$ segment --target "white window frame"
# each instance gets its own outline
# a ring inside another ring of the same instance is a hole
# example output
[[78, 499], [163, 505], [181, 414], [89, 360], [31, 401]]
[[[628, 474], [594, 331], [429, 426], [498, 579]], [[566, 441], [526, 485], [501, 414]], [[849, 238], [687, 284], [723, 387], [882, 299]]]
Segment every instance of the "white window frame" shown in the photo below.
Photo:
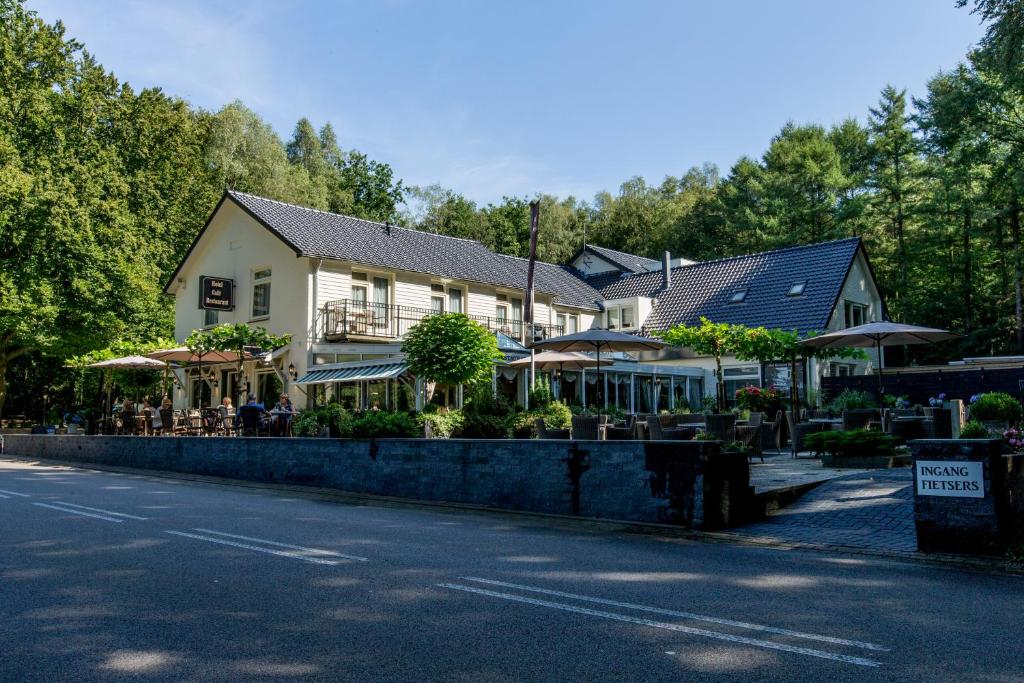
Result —
[[[468, 307], [468, 303], [466, 295], [466, 289], [460, 286], [450, 286], [446, 288], [447, 296], [447, 306], [448, 312], [455, 313], [461, 313], [465, 314]], [[459, 310], [454, 310], [452, 303], [452, 292], [456, 290], [459, 294]]]
[[[251, 316], [250, 320], [263, 320], [269, 318], [271, 314], [272, 290], [272, 267], [269, 265], [254, 267], [251, 272], [251, 286], [250, 288], [251, 300], [250, 310]], [[256, 307], [257, 303], [257, 298], [256, 294], [257, 288], [264, 285], [267, 287], [267, 293], [265, 307], [265, 312], [257, 313]], [[259, 274], [264, 272], [268, 273], [263, 276]]]
[[[616, 330], [621, 329], [621, 323], [619, 313], [620, 312], [618, 307], [612, 307], [607, 309], [605, 317], [606, 321], [606, 329], [611, 330]], [[614, 319], [614, 325], [613, 322], [613, 317]]]
[[[851, 300], [845, 300], [844, 304], [844, 317], [845, 327], [853, 327], [864, 324], [868, 322], [870, 307], [868, 304]], [[861, 320], [855, 322], [853, 319], [855, 311], [859, 312]]]
[[[620, 323], [620, 329], [627, 330], [631, 330], [636, 328], [636, 320], [635, 307], [632, 305], [625, 305], [620, 307], [619, 319]], [[632, 319], [629, 325], [626, 324], [625, 317], [625, 313], [628, 311]]]

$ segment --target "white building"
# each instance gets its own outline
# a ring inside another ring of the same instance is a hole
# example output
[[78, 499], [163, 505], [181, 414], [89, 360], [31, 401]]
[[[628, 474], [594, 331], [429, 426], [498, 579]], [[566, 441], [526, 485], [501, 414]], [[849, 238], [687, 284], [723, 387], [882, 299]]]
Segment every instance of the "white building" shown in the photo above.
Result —
[[[527, 260], [495, 254], [478, 242], [426, 233], [295, 206], [229, 190], [225, 194], [164, 289], [176, 298], [175, 335], [181, 341], [195, 330], [226, 322], [256, 324], [275, 334], [291, 333], [292, 342], [263, 361], [246, 362], [240, 377], [232, 364], [191, 370], [174, 398], [177, 406], [216, 402], [223, 396], [254, 392], [264, 400], [284, 389], [300, 407], [316, 392], [334, 395], [355, 406], [413, 404], [415, 383], [402, 364], [401, 338], [412, 325], [436, 312], [464, 312], [497, 333], [509, 358], [520, 357], [531, 340], [598, 326], [634, 331], [664, 329], [678, 322], [695, 323], [701, 315], [717, 320], [806, 331], [832, 329], [881, 316], [882, 304], [860, 241], [854, 239], [704, 263], [670, 259], [667, 271], [662, 262], [588, 245], [566, 265], [536, 263], [534, 326], [522, 323]], [[674, 352], [639, 359], [619, 358], [602, 378], [605, 399], [626, 409], [646, 410], [698, 403], [703, 393], [713, 393], [712, 362]], [[777, 369], [729, 361], [725, 375], [732, 382], [768, 383], [780, 380]], [[565, 373], [565, 396], [595, 400], [597, 375]], [[501, 366], [496, 368], [495, 386], [519, 401], [525, 400], [526, 384], [521, 374]], [[203, 306], [203, 277], [231, 288], [222, 311]], [[813, 377], [824, 372], [865, 372], [866, 363], [847, 363], [812, 369]], [[800, 293], [787, 291], [803, 282]]]

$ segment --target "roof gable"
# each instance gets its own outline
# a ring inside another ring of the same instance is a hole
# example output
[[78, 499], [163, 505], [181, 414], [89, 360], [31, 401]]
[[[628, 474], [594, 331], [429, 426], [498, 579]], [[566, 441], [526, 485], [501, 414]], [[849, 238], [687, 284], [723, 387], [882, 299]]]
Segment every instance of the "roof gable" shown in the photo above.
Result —
[[580, 250], [569, 259], [569, 263], [573, 263], [585, 252], [591, 252], [611, 265], [629, 273], [638, 273], [660, 270], [662, 265], [660, 261], [624, 252], [590, 244], [585, 244]]
[[[661, 273], [643, 273], [628, 277], [605, 278], [601, 281], [590, 280], [607, 299], [641, 296], [657, 299], [654, 308], [644, 325], [646, 330], [666, 329], [677, 324], [696, 325], [703, 316], [715, 321], [798, 331], [802, 334], [825, 329], [854, 259], [861, 247], [859, 237], [699, 263], [673, 268], [669, 290], [663, 290]], [[792, 285], [806, 282], [802, 295], [788, 296]], [[732, 302], [733, 294], [745, 291], [742, 301]]]

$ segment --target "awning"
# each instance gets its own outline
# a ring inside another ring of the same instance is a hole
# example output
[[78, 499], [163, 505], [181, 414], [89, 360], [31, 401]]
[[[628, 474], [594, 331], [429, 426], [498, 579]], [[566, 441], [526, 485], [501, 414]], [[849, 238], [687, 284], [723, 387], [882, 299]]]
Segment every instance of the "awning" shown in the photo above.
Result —
[[371, 381], [395, 378], [404, 373], [407, 368], [406, 363], [381, 363], [383, 364], [364, 365], [353, 367], [336, 367], [324, 369], [311, 369], [294, 383], [301, 385], [342, 382]]

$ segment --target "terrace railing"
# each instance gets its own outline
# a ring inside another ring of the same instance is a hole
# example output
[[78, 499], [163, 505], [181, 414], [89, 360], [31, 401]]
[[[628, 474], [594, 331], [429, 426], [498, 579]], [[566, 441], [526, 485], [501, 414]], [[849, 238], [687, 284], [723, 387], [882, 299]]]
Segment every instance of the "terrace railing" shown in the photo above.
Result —
[[[428, 309], [347, 299], [326, 302], [321, 310], [319, 338], [329, 342], [365, 339], [393, 340], [402, 338], [411, 328], [425, 318], [440, 312]], [[469, 315], [468, 317], [494, 332], [500, 332], [521, 343], [530, 343], [563, 334], [563, 327], [558, 325], [531, 324], [507, 318]]]

